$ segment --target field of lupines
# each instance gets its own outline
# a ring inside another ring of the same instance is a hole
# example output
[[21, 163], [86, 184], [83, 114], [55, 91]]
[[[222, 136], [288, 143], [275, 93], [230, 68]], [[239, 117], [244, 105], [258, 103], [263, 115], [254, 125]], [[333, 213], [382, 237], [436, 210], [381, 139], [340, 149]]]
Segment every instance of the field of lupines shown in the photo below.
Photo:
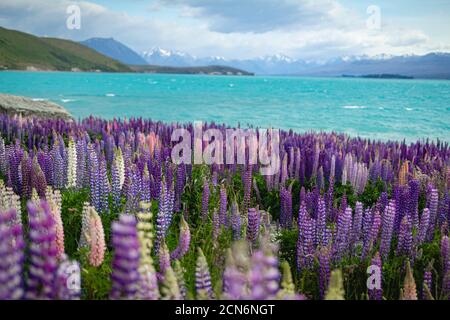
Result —
[[[450, 299], [450, 281], [449, 223], [450, 149], [447, 143], [423, 141], [408, 145], [398, 142], [376, 142], [333, 133], [297, 133], [281, 131], [280, 172], [273, 176], [261, 176], [257, 165], [175, 165], [171, 160], [171, 132], [179, 126], [139, 119], [109, 121], [97, 118], [89, 118], [76, 122], [0, 115], [0, 299], [375, 299]], [[381, 271], [381, 281], [368, 282], [368, 268]], [[224, 125], [208, 124], [204, 126], [226, 130]], [[192, 124], [183, 127], [192, 131]]]

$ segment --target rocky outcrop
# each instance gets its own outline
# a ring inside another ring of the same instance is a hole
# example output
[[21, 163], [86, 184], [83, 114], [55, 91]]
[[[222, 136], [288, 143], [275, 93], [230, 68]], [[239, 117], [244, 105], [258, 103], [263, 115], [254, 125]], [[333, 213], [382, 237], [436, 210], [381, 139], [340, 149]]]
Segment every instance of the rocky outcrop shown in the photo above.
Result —
[[35, 100], [28, 98], [20, 96], [16, 96], [7, 94], [0, 94], [0, 113], [5, 113], [10, 115], [19, 114], [23, 116], [34, 116], [46, 118], [59, 118], [67, 120], [71, 120], [73, 119], [71, 115], [67, 110], [55, 103], [49, 101], [43, 100]]

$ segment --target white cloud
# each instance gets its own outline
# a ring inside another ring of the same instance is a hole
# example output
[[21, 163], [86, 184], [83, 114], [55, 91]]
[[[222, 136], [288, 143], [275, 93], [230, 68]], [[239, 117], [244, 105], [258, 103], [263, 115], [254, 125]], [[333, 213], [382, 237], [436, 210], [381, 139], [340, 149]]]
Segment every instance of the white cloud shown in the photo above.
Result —
[[[257, 0], [235, 1], [218, 0], [214, 1], [199, 0], [195, 1], [183, 0], [160, 0], [152, 5], [151, 17], [143, 13], [139, 16], [113, 10], [89, 1], [47, 0], [24, 0], [8, 1], [0, 0], [0, 21], [3, 26], [36, 34], [82, 40], [92, 37], [113, 37], [139, 51], [158, 46], [185, 51], [198, 56], [217, 55], [233, 58], [244, 58], [281, 53], [294, 57], [313, 59], [329, 58], [343, 55], [391, 53], [395, 54], [410, 53], [423, 53], [438, 48], [449, 48], [442, 44], [434, 44], [432, 40], [420, 30], [402, 29], [392, 25], [383, 24], [381, 30], [373, 31], [366, 28], [365, 17], [345, 8], [334, 0]], [[66, 7], [74, 2], [81, 7], [81, 30], [67, 30], [66, 25]], [[175, 11], [179, 19], [167, 17], [167, 11]]]

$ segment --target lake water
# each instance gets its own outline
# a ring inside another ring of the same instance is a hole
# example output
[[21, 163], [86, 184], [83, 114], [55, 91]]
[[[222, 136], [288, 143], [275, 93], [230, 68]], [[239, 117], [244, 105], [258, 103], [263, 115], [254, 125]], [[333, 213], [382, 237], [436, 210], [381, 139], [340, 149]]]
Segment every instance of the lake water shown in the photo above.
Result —
[[108, 118], [119, 117], [142, 117], [171, 122], [200, 121], [214, 121], [234, 125], [238, 124], [291, 129], [301, 132], [312, 130], [338, 131], [373, 139], [413, 140], [427, 138], [450, 141], [450, 81], [414, 80], [394, 80], [339, 78], [268, 77], [262, 76], [250, 77], [184, 75], [128, 74], [40, 72], [0, 72], [0, 92], [27, 96], [36, 99], [48, 99], [65, 107], [77, 118], [92, 115]]

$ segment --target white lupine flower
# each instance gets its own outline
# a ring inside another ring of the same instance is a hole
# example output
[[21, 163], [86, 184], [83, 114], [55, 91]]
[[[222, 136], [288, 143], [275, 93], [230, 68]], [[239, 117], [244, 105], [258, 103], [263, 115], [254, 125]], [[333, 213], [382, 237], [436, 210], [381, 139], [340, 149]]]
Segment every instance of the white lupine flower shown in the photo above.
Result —
[[67, 187], [76, 187], [77, 173], [77, 153], [75, 144], [73, 138], [71, 137], [69, 141], [68, 148], [68, 155], [67, 176]]
[[121, 148], [117, 148], [115, 154], [115, 158], [119, 174], [120, 189], [122, 189], [123, 185], [125, 181], [125, 166]]

